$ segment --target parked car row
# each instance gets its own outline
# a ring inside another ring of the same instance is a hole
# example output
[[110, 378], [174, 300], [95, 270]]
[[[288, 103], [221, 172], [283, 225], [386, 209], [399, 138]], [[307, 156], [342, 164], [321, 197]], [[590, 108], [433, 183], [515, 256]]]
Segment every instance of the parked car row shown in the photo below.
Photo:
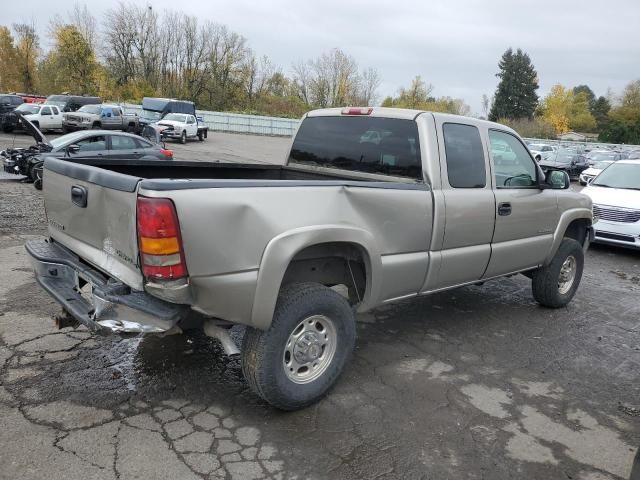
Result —
[[11, 148], [0, 152], [0, 156], [4, 157], [3, 162], [3, 168], [5, 172], [25, 176], [34, 183], [37, 189], [42, 188], [42, 167], [45, 157], [64, 158], [74, 162], [94, 164], [104, 160], [138, 161], [159, 160], [173, 160], [173, 152], [169, 150], [161, 143], [155, 143], [139, 136], [129, 133], [94, 129], [86, 131], [79, 131], [67, 134], [49, 141], [36, 126], [26, 118], [22, 122], [29, 134], [33, 136], [36, 144], [28, 148]]
[[144, 97], [141, 115], [127, 113], [120, 105], [104, 104], [99, 97], [64, 95], [52, 95], [46, 98], [46, 102], [28, 103], [19, 95], [1, 95], [0, 100], [0, 126], [5, 133], [22, 129], [21, 119], [26, 118], [41, 130], [61, 130], [67, 133], [78, 130], [89, 129], [121, 130], [127, 132], [141, 134], [147, 125], [157, 125], [155, 129], [162, 139], [171, 139], [186, 143], [188, 139], [197, 139], [203, 141], [208, 135], [208, 128], [201, 117], [196, 116], [195, 102], [173, 99]]

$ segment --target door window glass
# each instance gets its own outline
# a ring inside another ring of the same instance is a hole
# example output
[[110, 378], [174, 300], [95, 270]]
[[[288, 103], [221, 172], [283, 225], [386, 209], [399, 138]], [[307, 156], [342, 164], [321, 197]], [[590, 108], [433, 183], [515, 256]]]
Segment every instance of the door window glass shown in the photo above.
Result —
[[114, 117], [118, 117], [120, 116], [120, 112], [119, 109], [115, 108], [111, 110], [113, 111], [112, 112]]
[[484, 188], [486, 184], [486, 170], [484, 153], [479, 131], [475, 126], [451, 123], [445, 123], [443, 129], [448, 177], [450, 186], [454, 188]]
[[126, 136], [111, 136], [111, 150], [132, 150], [137, 148], [137, 144], [133, 138]]
[[[515, 136], [505, 132], [494, 130], [490, 130], [489, 135], [492, 156], [495, 167], [495, 176], [497, 188], [512, 188], [533, 187], [537, 187], [537, 167], [526, 148], [523, 145]], [[506, 154], [498, 149], [497, 146], [507, 146], [510, 154]]]
[[144, 140], [138, 139], [136, 139], [136, 142], [139, 148], [150, 148], [154, 146], [153, 144]]
[[59, 114], [59, 110], [58, 107], [54, 106], [52, 106], [50, 107], [53, 113], [53, 115], [57, 115]]
[[89, 137], [75, 143], [80, 147], [79, 151], [82, 152], [97, 151], [106, 150], [106, 137], [101, 135]]
[[41, 111], [41, 115], [44, 116], [53, 114], [51, 112], [51, 111], [50, 107], [43, 107]]

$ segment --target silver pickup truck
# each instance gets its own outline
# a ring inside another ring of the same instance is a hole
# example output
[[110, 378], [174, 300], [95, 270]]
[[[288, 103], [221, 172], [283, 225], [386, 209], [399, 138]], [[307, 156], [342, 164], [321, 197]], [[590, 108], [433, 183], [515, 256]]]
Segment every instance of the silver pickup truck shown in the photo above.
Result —
[[[355, 345], [355, 312], [363, 312], [380, 305], [518, 273], [531, 277], [533, 296], [544, 307], [561, 308], [573, 298], [583, 273], [584, 252], [592, 238], [592, 205], [586, 196], [570, 191], [566, 172], [550, 170], [545, 176], [518, 135], [505, 126], [471, 118], [429, 112], [380, 108], [348, 108], [312, 111], [303, 118], [284, 166], [172, 162], [163, 167], [89, 166], [53, 158], [46, 159], [44, 192], [49, 238], [27, 242], [38, 282], [62, 305], [72, 319], [96, 330], [144, 333], [177, 331], [196, 311], [207, 334], [220, 340], [227, 354], [241, 353], [243, 372], [250, 387], [270, 404], [285, 410], [299, 409], [320, 399], [338, 378]], [[233, 324], [247, 325], [240, 352], [228, 333]], [[492, 145], [508, 145], [513, 154], [507, 161], [494, 152]]]

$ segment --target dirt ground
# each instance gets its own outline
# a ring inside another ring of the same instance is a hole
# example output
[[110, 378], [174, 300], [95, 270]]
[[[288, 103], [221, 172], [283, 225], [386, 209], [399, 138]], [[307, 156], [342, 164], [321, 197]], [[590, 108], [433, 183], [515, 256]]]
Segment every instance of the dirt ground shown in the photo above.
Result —
[[[627, 479], [640, 437], [640, 253], [596, 245], [588, 251], [582, 284], [572, 304], [560, 310], [543, 309], [532, 300], [530, 281], [522, 275], [392, 305], [360, 317], [355, 356], [331, 393], [317, 405], [299, 412], [285, 413], [272, 409], [247, 389], [238, 360], [225, 357], [216, 342], [200, 335], [124, 338], [94, 335], [82, 328], [56, 330], [51, 318], [60, 308], [35, 284], [23, 245], [28, 238], [46, 234], [41, 193], [12, 175], [2, 175], [0, 182], [0, 479], [294, 479], [567, 479], [588, 480]], [[288, 139], [216, 134], [203, 144], [176, 146], [176, 157], [196, 153], [198, 157], [274, 161], [284, 157]], [[0, 137], [0, 147], [6, 147], [7, 137]]]

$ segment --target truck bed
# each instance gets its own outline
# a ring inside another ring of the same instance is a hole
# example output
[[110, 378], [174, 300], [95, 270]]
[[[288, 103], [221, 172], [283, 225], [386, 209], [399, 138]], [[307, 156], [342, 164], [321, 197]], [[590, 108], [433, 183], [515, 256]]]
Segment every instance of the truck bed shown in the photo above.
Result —
[[[245, 164], [204, 161], [179, 161], [112, 159], [94, 159], [77, 162], [68, 159], [62, 160], [47, 159], [45, 168], [76, 179], [84, 180], [121, 191], [134, 191], [138, 183], [142, 181], [142, 187], [157, 190], [176, 190], [196, 188], [208, 188], [219, 186], [221, 180], [228, 186], [256, 186], [268, 184], [274, 185], [273, 181], [281, 181], [276, 184], [291, 184], [297, 182], [368, 182], [390, 183], [417, 184], [412, 180], [402, 178], [318, 167], [260, 164]], [[88, 171], [79, 164], [101, 167], [99, 170]]]

